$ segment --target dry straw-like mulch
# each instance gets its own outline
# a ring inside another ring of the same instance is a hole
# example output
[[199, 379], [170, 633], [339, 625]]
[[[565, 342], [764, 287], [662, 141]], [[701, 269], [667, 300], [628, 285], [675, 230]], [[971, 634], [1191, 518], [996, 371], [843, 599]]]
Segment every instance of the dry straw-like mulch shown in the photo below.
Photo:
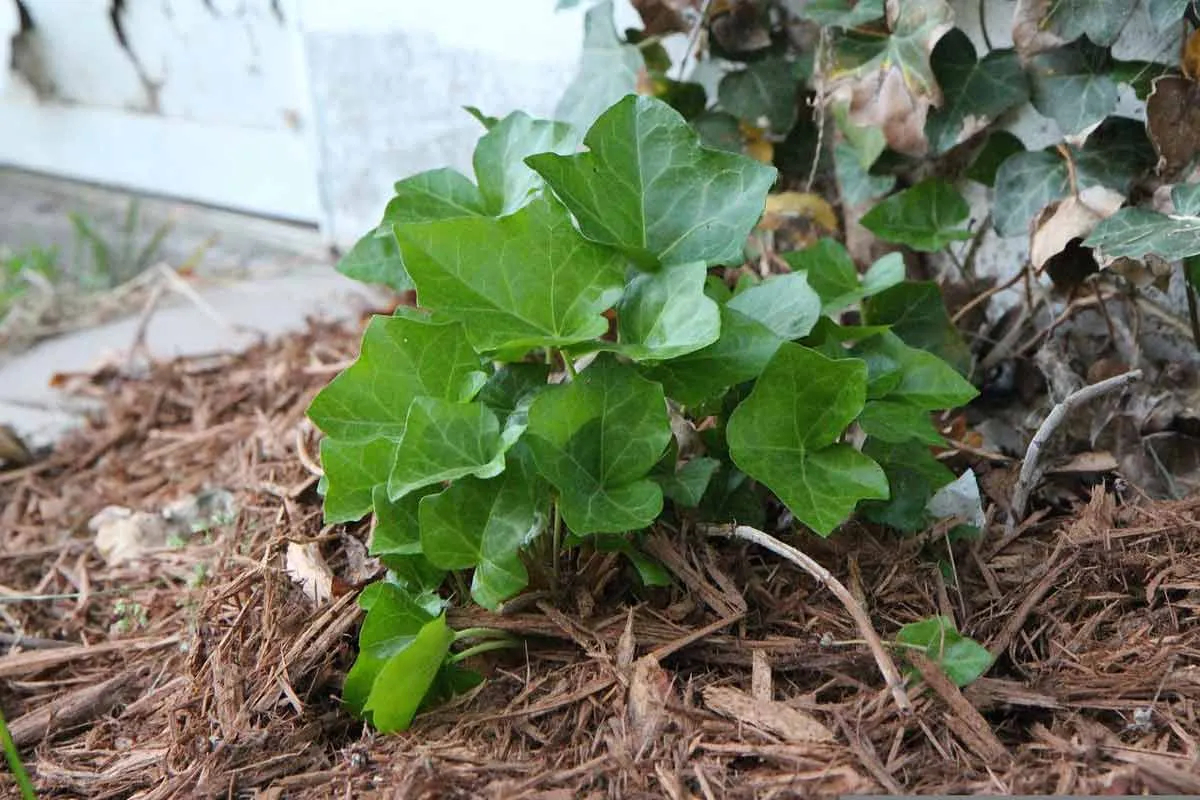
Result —
[[[830, 542], [793, 540], [833, 572], [862, 600], [886, 640], [904, 623], [942, 612], [999, 656], [988, 676], [960, 692], [926, 662], [909, 681], [914, 713], [900, 715], [845, 608], [804, 574], [748, 545], [662, 529], [649, 547], [677, 578], [673, 590], [641, 590], [615, 554], [585, 552], [564, 560], [558, 594], [535, 591], [502, 616], [471, 610], [452, 613], [451, 624], [502, 627], [526, 638], [525, 651], [475, 660], [489, 681], [477, 692], [421, 717], [407, 735], [375, 736], [341, 709], [336, 694], [354, 655], [366, 525], [324, 528], [311, 463], [316, 439], [303, 414], [310, 398], [356, 351], [358, 334], [323, 326], [243, 354], [160, 363], [139, 379], [108, 371], [66, 381], [107, 404], [95, 423], [31, 466], [0, 473], [0, 704], [44, 797], [763, 798], [856, 793], [1200, 793], [1200, 623], [1200, 501], [1157, 504], [1096, 489], [1069, 517], [1040, 521], [1007, 538], [999, 526], [979, 543], [948, 544], [935, 536], [909, 541], [854, 527]], [[109, 568], [98, 554], [87, 521], [107, 505], [154, 512], [180, 497], [213, 488], [234, 493], [237, 519], [129, 564]], [[315, 607], [283, 569], [288, 542], [317, 544], [335, 575], [333, 599]], [[958, 583], [945, 579], [937, 560], [952, 563]], [[16, 789], [0, 775], [0, 797]]]

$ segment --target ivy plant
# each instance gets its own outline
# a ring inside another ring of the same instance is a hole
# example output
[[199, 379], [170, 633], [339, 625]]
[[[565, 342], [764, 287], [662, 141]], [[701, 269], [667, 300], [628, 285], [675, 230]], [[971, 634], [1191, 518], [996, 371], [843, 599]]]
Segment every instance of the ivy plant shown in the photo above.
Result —
[[[740, 264], [778, 170], [744, 155], [707, 147], [686, 118], [662, 99], [630, 94], [610, 105], [579, 138], [569, 126], [516, 113], [488, 123], [475, 151], [475, 179], [438, 169], [400, 181], [381, 221], [347, 257], [343, 271], [416, 293], [416, 305], [370, 320], [358, 359], [315, 397], [308, 414], [322, 432], [324, 513], [329, 523], [375, 518], [370, 550], [388, 567], [388, 575], [359, 597], [367, 614], [343, 695], [347, 705], [382, 731], [405, 729], [422, 706], [476, 684], [480, 678], [460, 665], [473, 654], [513, 644], [501, 632], [450, 629], [446, 609], [469, 600], [493, 610], [535, 581], [553, 581], [563, 547], [587, 544], [624, 553], [647, 584], [670, 579], [638, 546], [638, 536], [666, 517], [718, 521], [744, 516], [746, 491], [760, 515], [769, 491], [810, 531], [826, 537], [858, 510], [888, 503], [896, 493], [897, 460], [941, 442], [930, 413], [968, 403], [976, 389], [936, 352], [952, 352], [939, 297], [930, 315], [919, 285], [905, 283], [901, 256], [887, 255], [861, 274], [843, 246], [829, 238], [786, 255], [788, 270], [732, 289], [721, 280], [725, 267]], [[958, 238], [962, 212], [945, 188], [933, 184], [879, 212], [879, 235], [931, 247]], [[675, 439], [671, 415], [709, 424], [702, 452]], [[843, 311], [863, 307], [863, 324], [843, 325]], [[939, 202], [922, 206], [924, 191]]]

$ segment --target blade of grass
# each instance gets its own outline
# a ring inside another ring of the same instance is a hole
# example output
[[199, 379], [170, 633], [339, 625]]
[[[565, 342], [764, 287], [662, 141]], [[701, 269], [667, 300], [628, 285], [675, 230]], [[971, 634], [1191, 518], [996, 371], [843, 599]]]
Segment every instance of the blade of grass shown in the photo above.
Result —
[[0, 745], [3, 749], [10, 769], [13, 774], [21, 794], [22, 800], [36, 800], [36, 794], [31, 779], [20, 758], [19, 752], [9, 732], [4, 716], [0, 712]]

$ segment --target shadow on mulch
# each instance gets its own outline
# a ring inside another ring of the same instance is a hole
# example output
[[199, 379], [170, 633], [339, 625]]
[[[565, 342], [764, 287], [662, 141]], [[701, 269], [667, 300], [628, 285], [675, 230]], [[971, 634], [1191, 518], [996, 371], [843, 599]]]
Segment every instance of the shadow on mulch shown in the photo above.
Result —
[[[316, 324], [309, 332], [235, 356], [188, 359], [154, 366], [143, 379], [122, 378], [112, 371], [66, 379], [71, 388], [103, 397], [108, 408], [93, 424], [32, 466], [0, 473], [0, 704], [44, 797], [579, 797], [762, 798], [855, 793], [1199, 793], [1200, 605], [1200, 502], [1122, 503], [1099, 488], [1071, 517], [1036, 524], [1006, 539], [998, 529], [978, 543], [918, 542], [853, 527], [830, 543], [806, 536], [798, 544], [839, 576], [864, 604], [886, 640], [904, 623], [941, 612], [999, 656], [989, 675], [960, 692], [946, 681], [910, 679], [913, 714], [900, 715], [850, 617], [835, 599], [791, 566], [746, 545], [663, 530], [650, 547], [678, 579], [673, 590], [642, 590], [614, 554], [581, 552], [564, 565], [559, 597], [534, 591], [503, 615], [467, 610], [451, 614], [451, 625], [500, 627], [526, 637], [526, 651], [474, 662], [489, 678], [479, 691], [420, 717], [407, 735], [375, 736], [338, 707], [339, 685], [354, 656], [358, 612], [353, 584], [335, 579], [333, 599], [317, 608], [284, 572], [287, 542], [317, 543], [336, 576], [359, 569], [367, 526], [324, 527], [311, 464], [316, 438], [303, 413], [312, 395], [357, 351], [357, 334]], [[240, 508], [235, 521], [126, 565], [108, 568], [94, 547], [87, 520], [109, 504], [154, 512], [181, 496], [215, 488], [232, 491]], [[953, 562], [958, 584], [944, 580], [938, 558]], [[0, 796], [16, 791], [0, 774]]]

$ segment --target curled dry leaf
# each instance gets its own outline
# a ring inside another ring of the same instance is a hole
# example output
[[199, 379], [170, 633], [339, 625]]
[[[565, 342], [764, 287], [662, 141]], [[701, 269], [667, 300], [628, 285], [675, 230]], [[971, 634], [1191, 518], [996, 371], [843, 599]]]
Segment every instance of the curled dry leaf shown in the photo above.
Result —
[[632, 0], [632, 4], [642, 19], [645, 36], [659, 36], [675, 33], [688, 33], [691, 29], [689, 12], [696, 11], [697, 3], [693, 0]]
[[1195, 31], [1188, 38], [1181, 60], [1184, 75], [1167, 75], [1156, 79], [1146, 104], [1147, 128], [1150, 139], [1159, 158], [1158, 172], [1167, 177], [1176, 176], [1193, 162], [1200, 153], [1200, 82], [1200, 31]]
[[331, 599], [333, 589], [333, 574], [321, 553], [317, 543], [300, 544], [289, 540], [285, 558], [285, 572], [318, 607]]
[[1103, 186], [1091, 186], [1079, 193], [1045, 207], [1035, 222], [1030, 244], [1030, 258], [1034, 269], [1042, 270], [1052, 259], [1065, 252], [1072, 241], [1086, 239], [1099, 221], [1113, 215], [1125, 201], [1125, 195]]
[[722, 50], [732, 54], [744, 54], [764, 49], [771, 45], [770, 31], [763, 11], [756, 0], [715, 0], [711, 6], [709, 14], [709, 29], [713, 40]]
[[805, 218], [816, 223], [829, 233], [836, 233], [838, 229], [837, 216], [830, 204], [820, 195], [804, 192], [787, 191], [776, 194], [769, 195], [766, 201], [764, 217], [760, 223], [761, 229], [776, 230], [785, 224], [788, 219]]
[[634, 664], [628, 695], [628, 716], [629, 728], [634, 738], [636, 749], [641, 751], [653, 741], [665, 720], [667, 704], [670, 697], [672, 680], [671, 676], [651, 654], [637, 660]]
[[1052, 5], [1051, 0], [1019, 0], [1013, 14], [1013, 40], [1015, 48], [1022, 59], [1027, 59], [1037, 54], [1065, 44], [1064, 40], [1047, 28], [1044, 23]]
[[930, 107], [942, 105], [942, 95], [929, 62], [932, 50], [943, 35], [953, 28], [953, 10], [944, 0], [889, 0], [886, 7], [889, 35], [883, 38], [873, 57], [848, 69], [835, 69], [830, 91], [833, 103], [848, 103], [848, 120], [856, 125], [880, 128], [890, 149], [906, 155], [923, 156], [928, 149], [925, 127]]

